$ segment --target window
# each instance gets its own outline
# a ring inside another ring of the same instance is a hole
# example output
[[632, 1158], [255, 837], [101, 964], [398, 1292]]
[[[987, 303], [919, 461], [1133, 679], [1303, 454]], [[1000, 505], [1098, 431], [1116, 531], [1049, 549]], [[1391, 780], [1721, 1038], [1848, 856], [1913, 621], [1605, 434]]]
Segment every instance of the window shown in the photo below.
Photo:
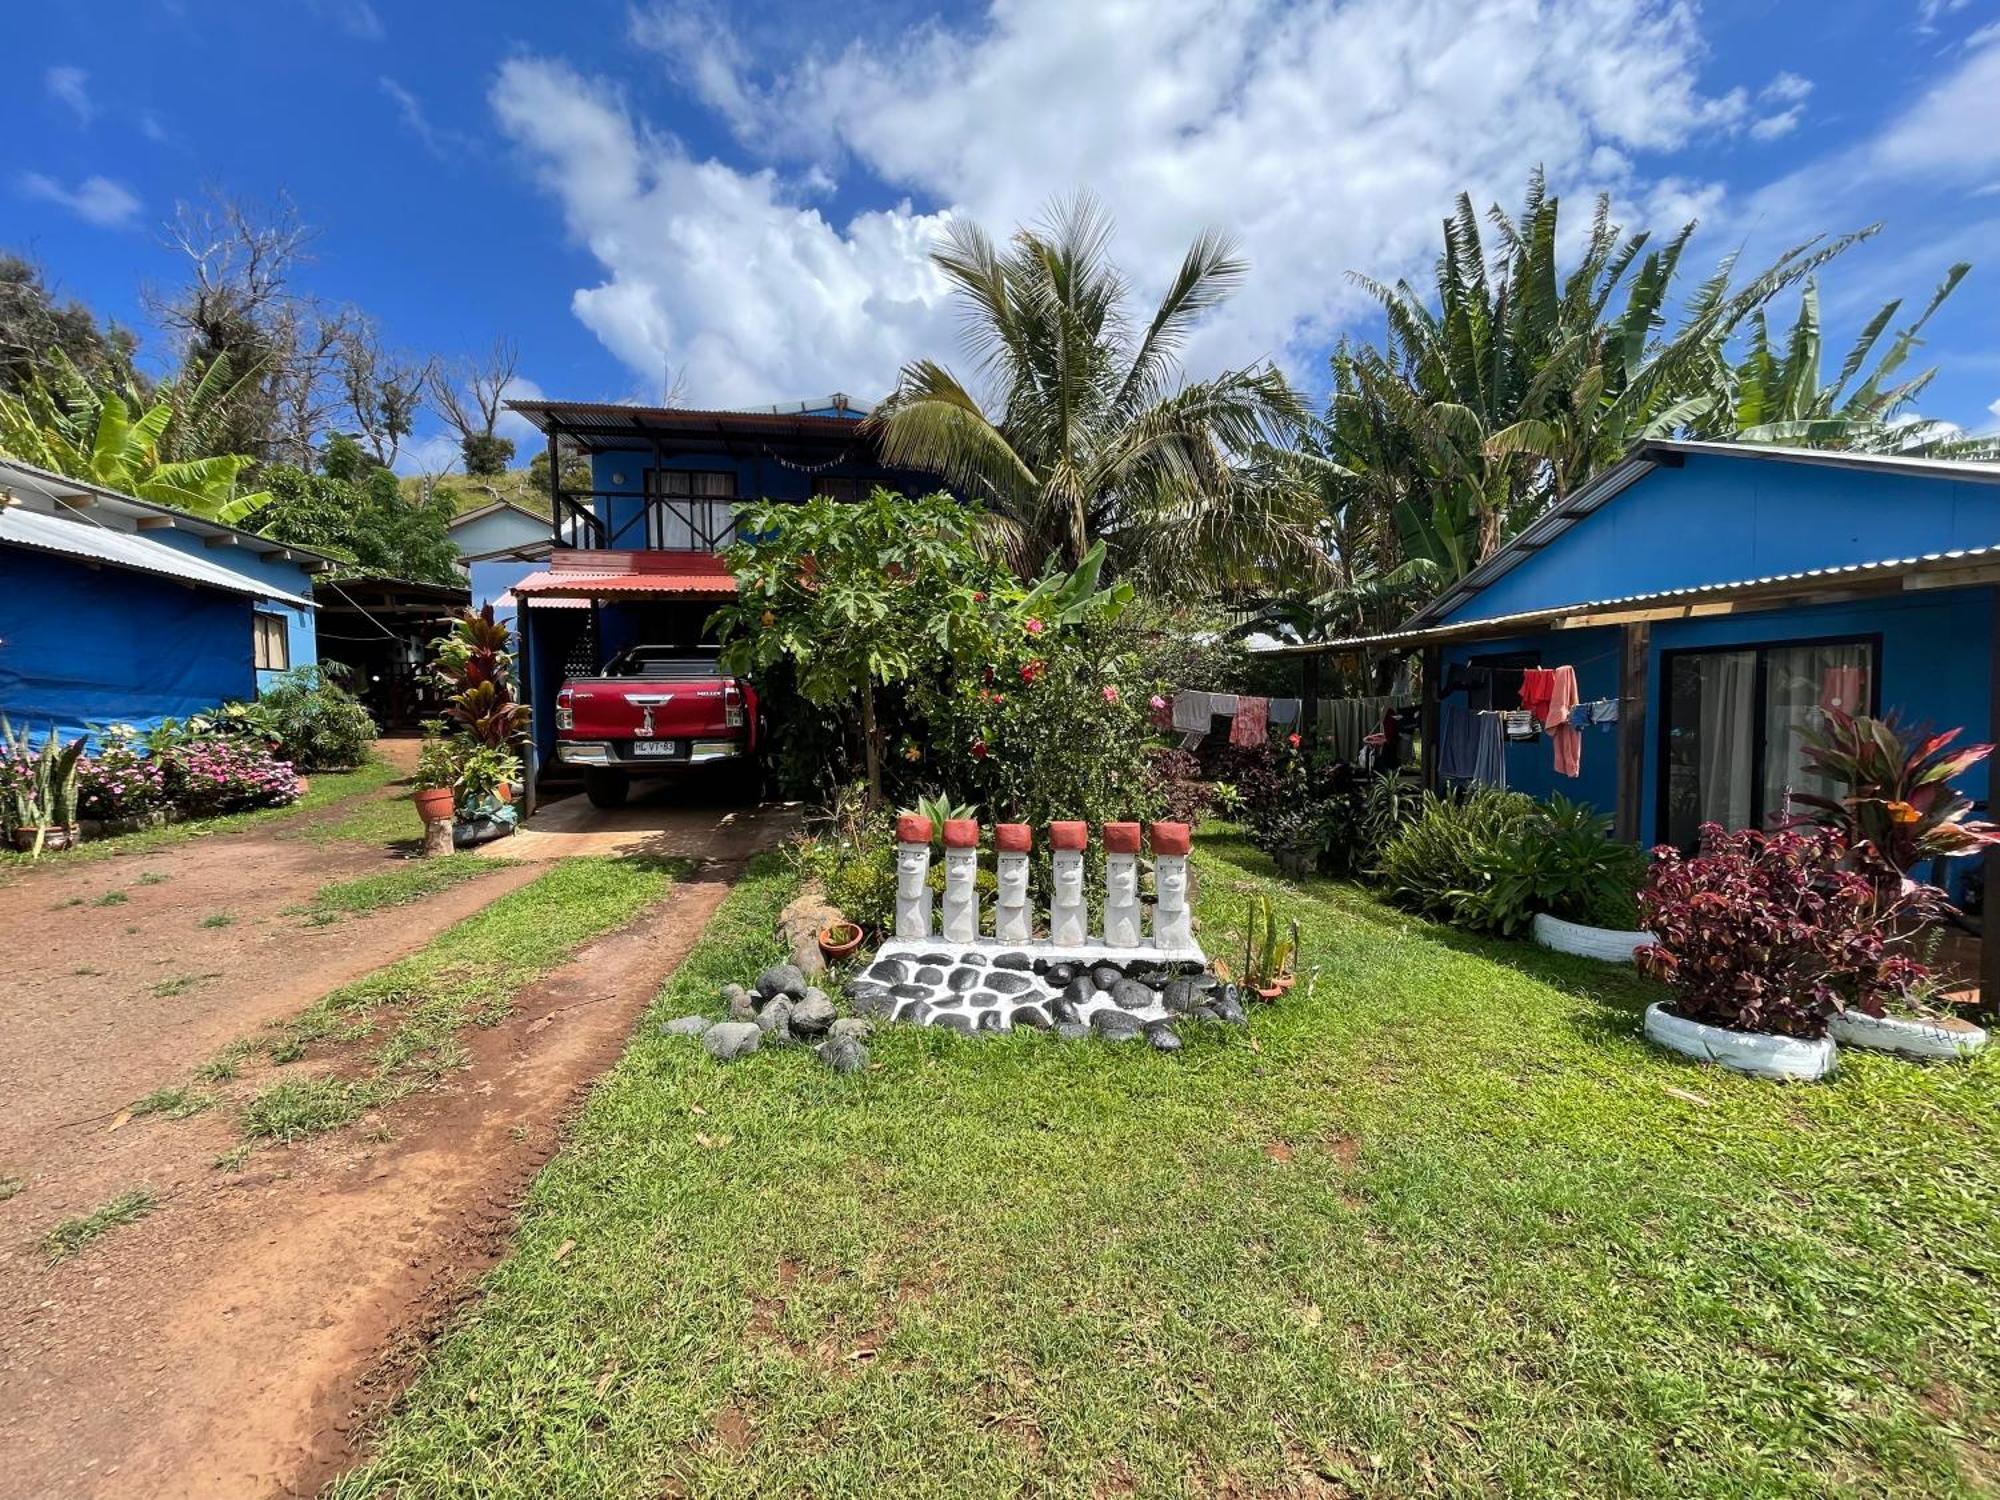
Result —
[[889, 488], [893, 493], [901, 493], [898, 487], [862, 477], [825, 475], [813, 477], [810, 490], [814, 497], [822, 497], [850, 503], [866, 500], [877, 487]]
[[1872, 713], [1878, 696], [1880, 639], [1812, 641], [1664, 654], [1662, 665], [1665, 699], [1661, 831], [1663, 842], [1692, 849], [1702, 823], [1714, 821], [1729, 829], [1767, 826], [1770, 819], [1787, 811], [1793, 792], [1830, 793], [1832, 785], [1804, 768], [1804, 734], [1828, 709]]
[[282, 616], [259, 611], [254, 613], [254, 667], [260, 671], [284, 671], [290, 668], [288, 624]]
[[655, 469], [648, 472], [648, 547], [673, 550], [716, 550], [728, 544], [733, 531], [732, 506], [736, 493], [736, 475], [729, 471]]

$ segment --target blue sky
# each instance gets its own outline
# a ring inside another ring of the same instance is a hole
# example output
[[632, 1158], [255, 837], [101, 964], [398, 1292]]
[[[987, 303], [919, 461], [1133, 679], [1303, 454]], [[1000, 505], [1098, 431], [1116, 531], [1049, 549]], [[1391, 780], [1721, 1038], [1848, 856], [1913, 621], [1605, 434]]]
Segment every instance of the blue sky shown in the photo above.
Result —
[[1884, 233], [1827, 271], [1822, 296], [1837, 331], [1894, 295], [1921, 301], [1953, 258], [1975, 263], [1923, 357], [1942, 366], [1926, 412], [1984, 430], [2000, 416], [2000, 0], [1736, 0], [1703, 8], [1667, 0], [1369, 0], [1311, 6], [1252, 0], [1016, 0], [983, 6], [658, 3], [546, 5], [371, 0], [145, 0], [116, 5], [16, 7], [8, 22], [13, 124], [0, 148], [0, 244], [35, 256], [63, 290], [142, 330], [154, 363], [171, 353], [149, 329], [140, 293], [179, 274], [160, 232], [176, 203], [215, 189], [254, 200], [287, 194], [319, 233], [301, 289], [373, 313], [391, 344], [422, 353], [474, 353], [504, 333], [520, 343], [523, 392], [609, 400], [654, 396], [671, 369], [693, 405], [882, 393], [907, 357], [955, 354], [955, 315], [923, 256], [945, 216], [964, 213], [1001, 233], [1064, 191], [1092, 189], [1119, 221], [1118, 257], [1142, 289], [1164, 279], [1190, 236], [1210, 224], [1236, 231], [1253, 266], [1248, 285], [1189, 346], [1194, 368], [1270, 356], [1316, 388], [1330, 342], [1368, 317], [1345, 272], [1423, 273], [1455, 190], [1512, 205], [1529, 166], [1543, 162], [1580, 224], [1589, 193], [1609, 190], [1627, 226], [1702, 220], [1696, 267], [1741, 244], [1750, 260], [1810, 234], [1885, 220]]

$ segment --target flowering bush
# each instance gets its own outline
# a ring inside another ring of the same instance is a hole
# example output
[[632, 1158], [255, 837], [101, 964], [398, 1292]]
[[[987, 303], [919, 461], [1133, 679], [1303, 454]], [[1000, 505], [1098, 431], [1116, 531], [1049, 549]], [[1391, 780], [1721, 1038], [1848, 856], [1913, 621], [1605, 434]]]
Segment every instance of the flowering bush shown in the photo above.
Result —
[[1199, 759], [1192, 752], [1176, 748], [1156, 748], [1150, 752], [1149, 776], [1164, 819], [1197, 825], [1216, 803], [1215, 785], [1203, 777]]
[[82, 817], [104, 820], [132, 817], [154, 810], [165, 802], [165, 767], [159, 758], [141, 753], [133, 744], [112, 742], [97, 756], [86, 756], [79, 766], [78, 811]]
[[263, 746], [245, 741], [215, 738], [190, 741], [169, 753], [164, 786], [169, 799], [191, 816], [207, 816], [267, 806], [282, 806], [297, 800], [301, 790], [292, 764], [278, 759]]
[[1930, 977], [1926, 967], [1905, 951], [1921, 926], [1948, 911], [1943, 895], [1933, 887], [1883, 880], [1866, 845], [1851, 851], [1839, 836], [1825, 831], [1733, 832], [1705, 823], [1694, 857], [1664, 845], [1656, 850], [1651, 881], [1639, 896], [1642, 923], [1659, 941], [1636, 955], [1642, 968], [1674, 987], [1673, 1012], [1684, 1018], [1715, 1026], [1813, 1039], [1825, 1035], [1830, 1017], [1849, 1007], [1877, 1016]]

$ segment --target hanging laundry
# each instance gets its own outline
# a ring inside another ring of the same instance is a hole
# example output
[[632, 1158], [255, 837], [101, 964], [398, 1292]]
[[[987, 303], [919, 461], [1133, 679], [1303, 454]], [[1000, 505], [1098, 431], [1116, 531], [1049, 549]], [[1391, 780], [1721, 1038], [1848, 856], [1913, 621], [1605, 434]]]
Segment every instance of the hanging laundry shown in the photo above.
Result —
[[1175, 694], [1172, 703], [1172, 727], [1183, 732], [1208, 732], [1213, 714], [1212, 697], [1209, 693], [1183, 690]]
[[1209, 695], [1213, 714], [1224, 716], [1234, 716], [1238, 711], [1239, 698], [1234, 694], [1212, 693]]
[[1519, 701], [1520, 707], [1528, 712], [1539, 722], [1546, 724], [1550, 722], [1555, 672], [1549, 669], [1523, 669]]
[[1237, 701], [1236, 711], [1229, 738], [1230, 745], [1248, 748], [1262, 745], [1267, 741], [1269, 700], [1262, 697], [1242, 694]]
[[1541, 729], [1531, 714], [1524, 710], [1506, 710], [1501, 712], [1505, 739], [1510, 742], [1536, 742], [1541, 736]]
[[1269, 700], [1269, 723], [1274, 727], [1287, 727], [1296, 725], [1299, 721], [1302, 704], [1299, 698], [1278, 698]]
[[1475, 760], [1472, 779], [1475, 783], [1504, 790], [1507, 786], [1505, 745], [1501, 713], [1486, 710], [1477, 716], [1478, 725]]
[[1590, 711], [1590, 723], [1602, 727], [1615, 726], [1620, 720], [1620, 700], [1616, 698], [1607, 698], [1594, 701], [1587, 706]]
[[1579, 703], [1573, 667], [1564, 664], [1549, 674], [1551, 680], [1545, 710], [1540, 716], [1548, 731], [1553, 747], [1554, 768], [1558, 774], [1571, 777], [1580, 775], [1581, 732], [1569, 723], [1570, 712]]
[[1445, 781], [1461, 785], [1473, 779], [1478, 763], [1479, 720], [1474, 711], [1459, 703], [1444, 703], [1440, 711], [1438, 757], [1438, 772]]

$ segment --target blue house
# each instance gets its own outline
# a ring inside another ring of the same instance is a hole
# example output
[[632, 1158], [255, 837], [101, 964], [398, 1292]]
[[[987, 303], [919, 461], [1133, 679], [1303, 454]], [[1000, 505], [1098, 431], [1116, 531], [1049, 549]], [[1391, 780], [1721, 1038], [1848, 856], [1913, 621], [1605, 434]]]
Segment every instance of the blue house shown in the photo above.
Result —
[[334, 565], [329, 557], [0, 457], [0, 710], [18, 727], [55, 728], [68, 737], [109, 722], [148, 724], [252, 697], [277, 673], [317, 661], [311, 575]]
[[513, 623], [518, 603], [512, 593], [513, 586], [546, 565], [554, 546], [550, 518], [506, 501], [497, 501], [459, 515], [451, 522], [448, 530], [469, 580], [472, 607], [476, 610], [491, 603], [497, 618]]
[[[554, 698], [564, 678], [594, 671], [619, 650], [640, 643], [695, 643], [718, 601], [732, 596], [735, 585], [716, 555], [734, 539], [733, 506], [740, 500], [803, 501], [818, 495], [860, 500], [878, 486], [913, 495], [939, 488], [936, 478], [883, 465], [864, 405], [837, 393], [820, 401], [751, 410], [690, 410], [536, 400], [507, 403], [548, 437], [553, 521], [545, 521], [549, 565], [513, 582], [524, 680], [534, 712], [536, 764], [545, 774], [554, 769]], [[557, 445], [589, 456], [592, 478], [588, 493], [562, 489]]]

